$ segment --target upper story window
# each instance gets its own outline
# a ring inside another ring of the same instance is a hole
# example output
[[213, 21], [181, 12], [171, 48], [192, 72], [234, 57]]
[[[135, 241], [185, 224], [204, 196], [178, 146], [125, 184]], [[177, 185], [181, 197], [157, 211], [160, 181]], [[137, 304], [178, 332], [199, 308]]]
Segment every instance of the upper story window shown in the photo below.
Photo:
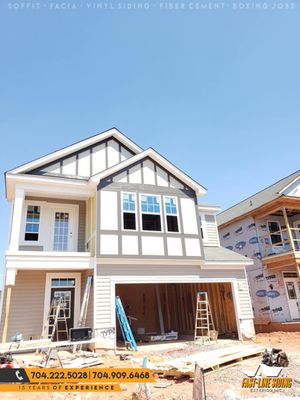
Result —
[[26, 218], [25, 233], [24, 240], [27, 241], [35, 241], [37, 242], [39, 238], [40, 218], [40, 206], [30, 205], [28, 205], [27, 210]]
[[140, 199], [141, 201], [141, 212], [142, 226], [142, 230], [147, 231], [161, 231], [161, 215], [160, 196], [152, 195], [141, 195]]
[[277, 221], [268, 221], [268, 227], [270, 235], [271, 243], [275, 245], [282, 245], [283, 243], [283, 241], [281, 231], [281, 227], [279, 222]]
[[131, 193], [122, 193], [122, 198], [123, 218], [123, 229], [130, 230], [136, 230], [136, 198], [135, 194]]
[[170, 232], [179, 232], [178, 217], [177, 205], [177, 201], [175, 197], [165, 197], [164, 200], [166, 218], [167, 226], [167, 231]]

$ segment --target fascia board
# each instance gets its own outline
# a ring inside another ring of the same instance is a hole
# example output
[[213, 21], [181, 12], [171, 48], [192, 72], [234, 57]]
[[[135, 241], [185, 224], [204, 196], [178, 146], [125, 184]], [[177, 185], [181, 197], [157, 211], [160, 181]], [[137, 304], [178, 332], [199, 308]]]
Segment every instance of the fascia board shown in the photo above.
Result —
[[201, 205], [198, 205], [198, 210], [201, 211], [206, 211], [212, 213], [216, 213], [220, 211], [222, 209], [218, 206], [214, 206], [204, 205], [199, 204]]
[[154, 149], [150, 148], [118, 164], [102, 172], [91, 177], [90, 180], [91, 181], [99, 183], [100, 180], [119, 171], [120, 170], [130, 166], [130, 165], [148, 157], [155, 161], [188, 186], [194, 189], [198, 195], [202, 195], [206, 193], [206, 189], [184, 173], [163, 157], [157, 153]]
[[136, 154], [144, 150], [141, 148], [119, 131], [115, 127], [107, 131], [98, 134], [94, 136], [58, 150], [51, 153], [45, 156], [36, 159], [28, 163], [22, 165], [7, 172], [17, 174], [26, 172], [33, 169], [37, 168], [42, 165], [47, 164], [61, 158], [66, 156], [72, 153], [94, 144], [101, 140], [105, 140], [111, 137], [117, 139]]
[[17, 185], [23, 188], [27, 191], [40, 192], [44, 192], [45, 194], [56, 193], [71, 195], [76, 195], [84, 197], [89, 197], [95, 190], [96, 185], [92, 182], [78, 180], [74, 179], [60, 178], [45, 177], [39, 176], [6, 174], [7, 190], [7, 199], [11, 201], [14, 199], [15, 189]]
[[298, 180], [299, 180], [300, 176], [300, 175], [298, 176], [294, 179], [287, 185], [278, 192], [280, 194], [284, 194], [284, 191], [285, 193], [287, 189], [291, 186]]

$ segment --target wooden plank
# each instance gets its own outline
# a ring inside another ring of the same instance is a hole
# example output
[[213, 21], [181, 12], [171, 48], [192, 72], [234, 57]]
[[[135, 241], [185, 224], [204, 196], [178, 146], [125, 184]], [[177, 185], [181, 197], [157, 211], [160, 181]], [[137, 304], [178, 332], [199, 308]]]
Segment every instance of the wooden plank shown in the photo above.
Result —
[[239, 346], [235, 346], [228, 348], [210, 351], [205, 351], [181, 358], [155, 365], [149, 365], [149, 366], [153, 372], [167, 376], [188, 376], [192, 378], [194, 375], [195, 362], [205, 371], [218, 369], [230, 363], [235, 363], [240, 362], [245, 358], [252, 356], [261, 355], [264, 351], [264, 347], [255, 345], [241, 345]]

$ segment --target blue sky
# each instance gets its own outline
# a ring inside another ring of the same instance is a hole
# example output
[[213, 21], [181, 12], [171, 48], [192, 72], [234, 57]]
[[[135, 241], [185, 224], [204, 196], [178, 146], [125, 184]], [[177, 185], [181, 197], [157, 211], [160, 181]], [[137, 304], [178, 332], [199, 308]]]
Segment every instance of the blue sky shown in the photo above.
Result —
[[[3, 2], [0, 6], [0, 74], [1, 80], [0, 101], [1, 173], [15, 166], [109, 128], [114, 125], [145, 149], [150, 145], [209, 189], [203, 201], [220, 205], [223, 209], [281, 178], [299, 169], [300, 107], [300, 57], [299, 48], [300, 26], [300, 7], [288, 1], [289, 10], [270, 10], [272, 2], [267, 2], [269, 9], [260, 11], [250, 10], [236, 11], [228, 0], [224, 9], [200, 11], [186, 10], [167, 10], [162, 2], [151, 2], [148, 10], [87, 9], [86, 2], [68, 2], [80, 6], [74, 10], [53, 9], [53, 4], [61, 7], [61, 0], [56, 2], [41, 1], [40, 9], [15, 9], [20, 2]], [[0, 255], [6, 249], [9, 218], [9, 206], [5, 199], [3, 177], [0, 191], [1, 213], [0, 240]], [[118, 1], [106, 2], [117, 8]], [[143, 3], [126, 1], [118, 4], [132, 4]], [[185, 7], [192, 2], [184, 0]], [[105, 3], [97, 0], [89, 3]]]

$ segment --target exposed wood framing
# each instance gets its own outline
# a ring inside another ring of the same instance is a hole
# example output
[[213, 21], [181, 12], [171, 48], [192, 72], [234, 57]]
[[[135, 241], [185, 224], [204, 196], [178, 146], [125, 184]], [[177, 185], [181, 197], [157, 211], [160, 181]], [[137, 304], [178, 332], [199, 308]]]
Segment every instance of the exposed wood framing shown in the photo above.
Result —
[[282, 210], [287, 231], [291, 248], [294, 253], [295, 249], [294, 242], [293, 238], [289, 222], [287, 215], [286, 208], [284, 207], [283, 206]]
[[165, 331], [172, 330], [177, 331], [182, 335], [193, 336], [194, 332], [196, 303], [196, 295], [197, 291], [207, 291], [212, 313], [216, 327], [220, 335], [224, 335], [227, 337], [237, 337], [237, 330], [234, 305], [231, 287], [231, 283], [191, 283], [189, 284], [160, 284], [156, 285], [150, 284], [119, 284], [116, 288], [117, 293], [121, 298], [125, 309], [127, 308], [129, 315], [138, 319], [133, 322], [132, 328], [136, 333], [139, 328], [144, 328], [146, 333], [157, 332], [161, 330], [158, 299], [156, 293], [156, 287], [159, 288], [162, 315]]

